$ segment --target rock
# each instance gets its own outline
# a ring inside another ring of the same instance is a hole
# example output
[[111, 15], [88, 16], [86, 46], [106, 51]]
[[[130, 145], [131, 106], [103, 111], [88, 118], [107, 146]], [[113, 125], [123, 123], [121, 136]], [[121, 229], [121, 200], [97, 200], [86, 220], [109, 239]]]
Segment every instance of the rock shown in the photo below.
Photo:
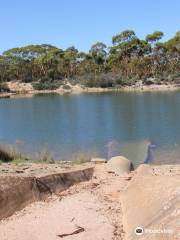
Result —
[[131, 161], [126, 158], [122, 156], [115, 156], [117, 157], [113, 157], [108, 161], [107, 166], [108, 173], [109, 172], [113, 172], [118, 175], [120, 176], [124, 175], [128, 173], [132, 170], [132, 165]]
[[14, 172], [19, 173], [23, 173], [25, 172], [21, 170], [17, 170]]
[[[180, 212], [177, 210], [180, 209], [180, 190], [179, 192], [180, 175], [175, 173], [173, 175], [169, 175], [168, 169], [165, 165], [152, 167], [151, 165], [144, 165], [139, 166], [134, 177], [129, 183], [127, 187], [123, 192], [120, 199], [122, 208], [123, 216], [123, 226], [125, 233], [125, 240], [134, 240], [139, 239], [144, 240], [179, 239], [177, 235], [179, 227], [178, 220], [180, 216]], [[138, 226], [144, 229], [152, 229], [156, 230], [163, 229], [173, 231], [169, 233], [161, 233], [155, 232], [150, 234], [145, 232], [141, 237], [135, 234], [135, 230]], [[154, 175], [154, 168], [159, 171], [159, 175]]]
[[[73, 185], [81, 182], [90, 180], [93, 177], [94, 167], [90, 166], [90, 167], [83, 166], [85, 167], [79, 167], [76, 169], [54, 173], [52, 171], [48, 174], [38, 175], [30, 176], [13, 175], [9, 176], [0, 176], [0, 222], [4, 218], [11, 216], [15, 212], [22, 209], [29, 204], [33, 202], [38, 201], [45, 200], [49, 195], [53, 193], [58, 194]], [[20, 172], [20, 170], [16, 170], [16, 174]]]
[[147, 78], [145, 81], [146, 86], [147, 85], [151, 85], [156, 83], [155, 78]]
[[91, 161], [92, 162], [96, 164], [107, 163], [107, 160], [103, 158], [92, 158]]
[[130, 181], [132, 178], [132, 176], [127, 176], [124, 178], [126, 181]]

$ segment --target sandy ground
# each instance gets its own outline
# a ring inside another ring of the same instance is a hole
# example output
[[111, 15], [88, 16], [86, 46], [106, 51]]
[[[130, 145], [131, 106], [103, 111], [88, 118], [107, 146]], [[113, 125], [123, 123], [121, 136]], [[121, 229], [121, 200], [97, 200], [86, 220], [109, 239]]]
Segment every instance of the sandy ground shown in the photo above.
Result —
[[[52, 197], [45, 202], [37, 202], [28, 206], [24, 209], [11, 217], [0, 222], [0, 240], [55, 240], [59, 239], [76, 240], [119, 240], [124, 239], [124, 234], [122, 228], [122, 214], [120, 200], [121, 193], [127, 184], [129, 178], [125, 177], [124, 178], [116, 176], [111, 173], [107, 173], [104, 169], [104, 165], [96, 167], [94, 176], [91, 181], [82, 183], [74, 186], [63, 192], [58, 195]], [[64, 233], [66, 236], [62, 237]]]
[[[93, 178], [90, 181], [77, 184], [64, 191], [50, 197], [44, 202], [36, 202], [30, 205], [6, 219], [0, 221], [0, 240], [56, 240], [60, 239], [75, 240], [125, 240], [146, 239], [163, 240], [161, 239], [175, 240], [179, 239], [178, 231], [179, 217], [179, 201], [180, 165], [168, 165], [156, 166], [142, 165], [134, 171], [124, 177], [120, 177], [107, 170], [106, 164], [100, 164], [95, 166]], [[162, 226], [166, 227], [171, 226], [174, 231], [173, 235], [148, 234], [144, 235], [140, 238], [134, 235], [130, 238], [132, 232], [134, 233], [135, 226], [140, 225], [146, 228], [158, 229]], [[29, 170], [25, 169], [26, 173], [27, 175]], [[50, 170], [54, 171], [53, 166]]]
[[18, 176], [16, 177], [23, 176], [30, 177], [34, 176], [39, 177], [46, 175], [58, 173], [62, 172], [66, 172], [69, 170], [78, 170], [85, 167], [90, 167], [94, 164], [90, 163], [85, 163], [80, 165], [76, 164], [74, 164], [71, 162], [63, 162], [62, 160], [62, 162], [50, 164], [42, 163], [33, 163], [27, 162], [17, 163], [4, 163], [0, 164], [0, 176]]

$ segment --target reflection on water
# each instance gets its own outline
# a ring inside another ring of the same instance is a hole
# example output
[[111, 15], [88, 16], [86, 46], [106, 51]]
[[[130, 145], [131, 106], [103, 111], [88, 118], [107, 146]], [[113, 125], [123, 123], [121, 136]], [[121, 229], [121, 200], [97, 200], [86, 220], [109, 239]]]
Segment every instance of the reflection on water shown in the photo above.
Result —
[[122, 148], [120, 143], [117, 142], [119, 141], [112, 140], [114, 141], [110, 141], [107, 145], [107, 159], [109, 159], [115, 156], [117, 156], [121, 154], [121, 150]]
[[158, 148], [153, 151], [153, 163], [156, 164], [175, 164], [180, 163], [180, 147], [176, 145], [175, 146], [171, 146]]
[[147, 157], [148, 151], [148, 147], [150, 143], [149, 141], [145, 140], [143, 141], [139, 141], [127, 143], [126, 144], [122, 144], [121, 149], [121, 154], [130, 160], [135, 164], [133, 165], [137, 165], [143, 163], [144, 163]]
[[142, 163], [155, 164], [175, 164], [180, 163], [180, 149], [178, 145], [166, 147], [158, 146], [155, 144], [147, 140], [143, 140], [145, 141], [140, 141], [125, 143], [119, 143], [116, 141], [111, 141], [108, 145], [108, 159], [109, 159], [114, 156], [120, 155], [124, 156], [133, 162], [135, 167]]
[[137, 93], [110, 93], [94, 94], [66, 95], [62, 96], [56, 95], [37, 96], [30, 98], [2, 99], [0, 102], [0, 143], [14, 144], [18, 140], [22, 141], [25, 147], [27, 152], [36, 152], [40, 149], [46, 147], [60, 159], [69, 159], [74, 153], [81, 152], [96, 153], [97, 156], [110, 158], [115, 155], [123, 155], [130, 159], [135, 163], [141, 163], [146, 160], [148, 145], [151, 142], [157, 144], [157, 148], [151, 149], [152, 159], [152, 163], [173, 163], [179, 161], [180, 137], [180, 129], [179, 125], [180, 119], [180, 92]]

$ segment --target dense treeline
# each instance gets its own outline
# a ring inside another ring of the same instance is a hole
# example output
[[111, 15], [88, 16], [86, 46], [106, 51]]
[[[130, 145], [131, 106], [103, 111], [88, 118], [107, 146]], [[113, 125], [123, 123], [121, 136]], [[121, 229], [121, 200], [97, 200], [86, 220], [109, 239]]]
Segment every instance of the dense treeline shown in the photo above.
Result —
[[176, 82], [180, 81], [180, 31], [174, 37], [165, 42], [160, 42], [164, 32], [157, 31], [146, 36], [145, 40], [139, 39], [133, 30], [126, 30], [112, 37], [112, 46], [108, 47], [103, 42], [98, 42], [92, 46], [88, 53], [80, 52], [73, 46], [63, 50], [51, 45], [46, 44], [38, 45], [31, 45], [19, 48], [15, 48], [5, 51], [0, 57], [0, 76], [1, 88], [3, 88], [2, 83], [7, 81], [16, 80], [27, 82], [32, 82], [36, 88], [55, 88], [62, 84], [65, 78], [74, 83], [80, 83], [90, 87], [96, 86], [105, 87], [112, 86], [116, 84], [123, 85], [127, 84], [129, 85], [134, 83], [138, 80], [142, 80], [144, 83], [148, 83], [149, 77], [158, 83], [170, 81]]

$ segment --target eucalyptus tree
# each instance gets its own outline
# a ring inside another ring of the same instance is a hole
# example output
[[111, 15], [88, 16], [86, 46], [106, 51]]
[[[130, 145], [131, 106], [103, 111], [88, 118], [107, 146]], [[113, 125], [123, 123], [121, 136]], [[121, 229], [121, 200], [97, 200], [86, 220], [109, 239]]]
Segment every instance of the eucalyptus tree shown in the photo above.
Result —
[[64, 68], [66, 69], [66, 73], [65, 74], [67, 78], [69, 78], [73, 76], [74, 73], [75, 75], [77, 70], [77, 66], [78, 50], [73, 46], [69, 47], [64, 51]]
[[164, 33], [160, 31], [156, 31], [151, 34], [148, 34], [145, 39], [146, 41], [152, 44], [154, 44], [158, 42], [164, 35]]
[[126, 30], [114, 36], [113, 35], [112, 41], [113, 45], [110, 49], [109, 63], [114, 69], [114, 66], [122, 72], [122, 74], [128, 75], [128, 70], [127, 66], [128, 64], [131, 60], [133, 58], [143, 55], [146, 48], [147, 48], [147, 44], [139, 39], [138, 38], [133, 30]]
[[90, 87], [91, 86], [99, 84], [103, 85], [103, 81], [107, 82], [107, 78], [103, 76], [120, 76], [133, 79], [135, 77], [142, 79], [149, 77], [154, 77], [162, 75], [178, 75], [180, 71], [180, 32], [177, 32], [175, 36], [165, 42], [160, 42], [165, 33], [160, 31], [156, 31], [151, 34], [148, 34], [144, 40], [138, 38], [133, 30], [125, 30], [112, 37], [112, 46], [108, 47], [103, 42], [98, 42], [92, 45], [92, 46], [88, 52], [80, 52], [73, 46], [63, 50], [55, 46], [49, 44], [33, 45], [10, 49], [4, 52], [0, 57], [0, 81], [7, 81], [16, 79], [22, 81], [35, 81], [35, 82], [60, 80], [66, 78], [72, 78], [76, 79], [80, 76], [89, 76]]
[[165, 46], [167, 50], [167, 57], [169, 61], [169, 69], [171, 69], [171, 71], [176, 72], [180, 72], [180, 31], [178, 31], [173, 38], [169, 39], [166, 43], [165, 41]]

